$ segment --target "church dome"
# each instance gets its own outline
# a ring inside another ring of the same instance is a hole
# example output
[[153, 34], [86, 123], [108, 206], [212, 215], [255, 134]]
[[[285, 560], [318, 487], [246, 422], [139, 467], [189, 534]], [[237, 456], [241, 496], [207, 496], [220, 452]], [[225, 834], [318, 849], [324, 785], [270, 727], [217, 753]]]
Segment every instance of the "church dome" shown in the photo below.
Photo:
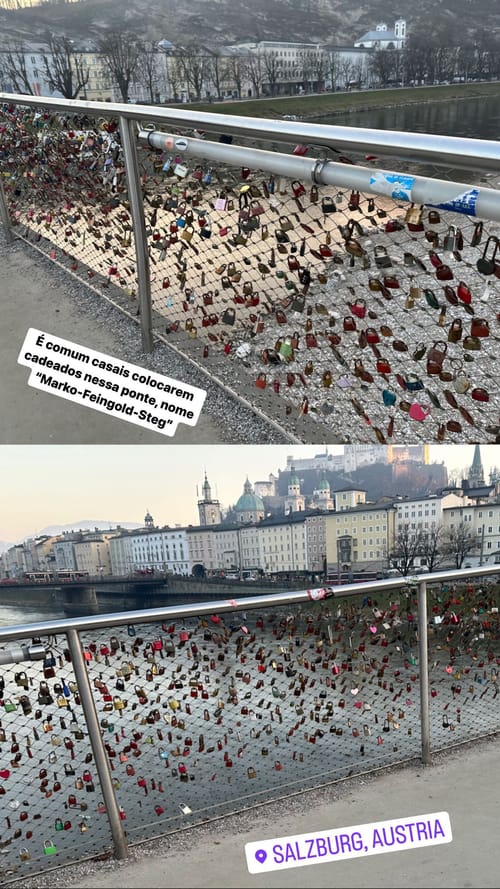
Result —
[[321, 480], [318, 486], [318, 490], [321, 491], [326, 491], [330, 494], [330, 485], [325, 473], [323, 472]]
[[245, 512], [251, 512], [253, 513], [265, 511], [263, 500], [257, 495], [253, 491], [251, 484], [247, 479], [244, 486], [244, 493], [239, 498], [234, 508], [236, 512], [242, 513]]

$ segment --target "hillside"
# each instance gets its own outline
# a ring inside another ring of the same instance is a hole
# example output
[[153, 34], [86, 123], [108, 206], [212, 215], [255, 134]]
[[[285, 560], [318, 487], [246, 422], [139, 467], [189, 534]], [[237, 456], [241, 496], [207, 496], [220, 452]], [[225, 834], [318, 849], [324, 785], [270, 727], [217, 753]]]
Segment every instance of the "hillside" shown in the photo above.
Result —
[[81, 0], [73, 3], [51, 3], [14, 10], [0, 8], [0, 25], [4, 36], [14, 36], [25, 39], [40, 38], [48, 31], [83, 38], [95, 37], [111, 29], [130, 29], [142, 37], [154, 40], [166, 38], [175, 44], [189, 42], [196, 38], [200, 43], [212, 46], [247, 40], [283, 40], [317, 42], [351, 45], [365, 32], [374, 28], [377, 23], [385, 21], [390, 29], [398, 17], [406, 18], [409, 32], [434, 35], [441, 33], [451, 40], [462, 40], [468, 32], [477, 31], [479, 21], [485, 34], [500, 35], [500, 15], [491, 0], [451, 0], [439, 6], [429, 0], [420, 0], [416, 3], [403, 0], [397, 3], [370, 0], [354, 5], [346, 0], [253, 0], [252, 4], [239, 0], [130, 0]]

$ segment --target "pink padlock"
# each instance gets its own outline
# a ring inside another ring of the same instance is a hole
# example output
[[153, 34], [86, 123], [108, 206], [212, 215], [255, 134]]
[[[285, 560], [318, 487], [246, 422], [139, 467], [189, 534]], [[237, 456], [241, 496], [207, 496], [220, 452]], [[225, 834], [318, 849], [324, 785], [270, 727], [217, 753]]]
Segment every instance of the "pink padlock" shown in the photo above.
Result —
[[418, 421], [424, 421], [431, 411], [429, 406], [424, 406], [417, 402], [413, 402], [410, 406], [408, 413], [411, 418]]

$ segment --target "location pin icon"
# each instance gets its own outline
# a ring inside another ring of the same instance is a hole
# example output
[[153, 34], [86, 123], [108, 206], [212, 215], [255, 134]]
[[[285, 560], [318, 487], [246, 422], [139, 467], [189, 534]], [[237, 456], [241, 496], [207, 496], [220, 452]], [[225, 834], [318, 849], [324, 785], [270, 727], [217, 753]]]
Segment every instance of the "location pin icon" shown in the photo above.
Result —
[[260, 849], [255, 852], [255, 857], [259, 863], [264, 863], [267, 857], [267, 854], [265, 850], [261, 849]]

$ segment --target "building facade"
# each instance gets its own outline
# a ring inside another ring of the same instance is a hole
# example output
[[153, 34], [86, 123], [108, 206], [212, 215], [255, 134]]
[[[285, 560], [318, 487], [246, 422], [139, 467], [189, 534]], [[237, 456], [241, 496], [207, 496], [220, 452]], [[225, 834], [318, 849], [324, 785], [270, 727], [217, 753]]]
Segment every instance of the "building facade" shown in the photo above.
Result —
[[186, 576], [191, 573], [192, 566], [189, 555], [189, 545], [185, 528], [179, 527], [172, 528], [147, 527], [124, 532], [110, 542], [110, 555], [111, 573], [118, 575], [129, 575], [134, 573], [148, 570], [171, 573]]
[[394, 546], [396, 509], [393, 502], [381, 502], [350, 507], [328, 514], [325, 518], [327, 573], [334, 576], [339, 572], [349, 572], [365, 570], [384, 570], [388, 564], [388, 554]]
[[398, 49], [403, 49], [406, 43], [407, 37], [407, 33], [406, 20], [400, 18], [396, 20], [392, 29], [388, 28], [387, 24], [383, 22], [376, 25], [375, 29], [369, 31], [364, 34], [355, 42], [354, 46], [377, 50]]
[[443, 509], [443, 523], [446, 530], [459, 535], [463, 533], [470, 535], [474, 545], [467, 549], [463, 563], [463, 567], [476, 567], [482, 565], [500, 564], [500, 502], [496, 499], [490, 499], [480, 503], [471, 503], [460, 505], [448, 506]]

